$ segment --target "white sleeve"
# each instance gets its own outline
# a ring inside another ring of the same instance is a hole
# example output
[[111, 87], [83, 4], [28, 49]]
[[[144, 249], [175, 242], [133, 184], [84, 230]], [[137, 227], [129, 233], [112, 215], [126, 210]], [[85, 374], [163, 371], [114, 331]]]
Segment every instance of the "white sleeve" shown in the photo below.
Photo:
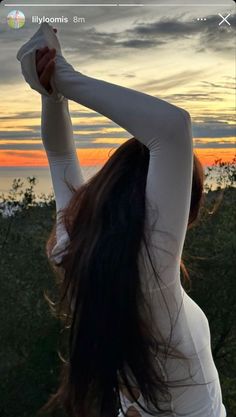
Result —
[[80, 164], [77, 156], [75, 144], [73, 136], [73, 130], [68, 105], [68, 100], [64, 98], [63, 101], [56, 102], [52, 99], [42, 95], [42, 110], [41, 127], [43, 144], [46, 152], [49, 164], [53, 186], [55, 196], [57, 217], [56, 240], [56, 244], [51, 253], [50, 259], [59, 263], [61, 256], [57, 255], [58, 250], [64, 249], [69, 239], [68, 235], [63, 225], [59, 223], [60, 215], [60, 210], [66, 207], [72, 196], [72, 192], [68, 187], [65, 180], [72, 184], [75, 188], [79, 188], [84, 182]]
[[47, 45], [51, 48], [55, 48], [59, 55], [61, 52], [60, 44], [51, 26], [44, 22], [27, 42], [21, 46], [17, 53], [17, 58], [21, 65], [21, 70], [25, 80], [31, 87], [42, 95], [42, 122], [41, 126], [43, 143], [48, 159], [52, 180], [56, 202], [57, 220], [56, 236], [57, 240], [50, 257], [52, 261], [60, 262], [61, 256], [57, 251], [63, 250], [69, 238], [65, 229], [60, 222], [60, 210], [66, 206], [71, 198], [72, 194], [65, 181], [66, 180], [76, 188], [80, 186], [84, 181], [79, 161], [77, 157], [75, 145], [73, 137], [73, 131], [68, 106], [68, 100], [61, 95], [55, 88], [53, 76], [51, 82], [53, 91], [50, 95], [45, 88], [40, 84], [36, 68], [36, 50]]
[[[52, 84], [54, 88], [54, 94], [60, 101], [63, 96], [89, 108], [105, 116], [126, 130], [149, 149], [150, 157], [146, 188], [147, 209], [146, 214], [146, 231], [148, 235], [148, 243], [154, 257], [154, 264], [160, 273], [165, 285], [175, 281], [179, 277], [180, 263], [187, 228], [191, 197], [193, 162], [193, 150], [191, 120], [189, 113], [183, 109], [158, 98], [124, 87], [84, 75], [73, 68], [62, 56], [57, 37], [49, 25], [43, 24], [33, 37], [21, 48], [17, 55], [17, 59], [21, 62], [23, 75], [33, 88], [38, 89], [34, 65], [36, 48], [47, 45], [56, 49], [56, 66]], [[30, 64], [33, 69], [34, 77], [28, 70]]]
[[75, 70], [62, 56], [58, 55], [56, 61], [56, 68], [54, 76], [55, 86], [64, 96], [105, 116], [126, 130], [150, 150], [150, 159], [146, 187], [147, 214], [146, 221], [146, 229], [148, 233], [149, 245], [154, 256], [155, 265], [161, 273], [162, 278], [167, 285], [179, 276], [180, 262], [187, 228], [191, 197], [193, 158], [193, 147], [192, 140], [191, 119], [188, 112], [165, 101], [137, 91], [87, 76]]

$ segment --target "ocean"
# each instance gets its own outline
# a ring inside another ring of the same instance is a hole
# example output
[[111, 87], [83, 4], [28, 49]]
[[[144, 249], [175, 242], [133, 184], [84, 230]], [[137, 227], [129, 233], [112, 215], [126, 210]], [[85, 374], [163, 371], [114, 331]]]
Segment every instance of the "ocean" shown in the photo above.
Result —
[[[12, 186], [14, 179], [20, 179], [23, 184], [22, 190], [29, 186], [29, 182], [27, 181], [27, 177], [36, 177], [36, 184], [34, 187], [34, 191], [36, 195], [36, 201], [40, 201], [40, 195], [43, 194], [50, 195], [53, 191], [52, 183], [51, 178], [49, 167], [0, 167], [0, 201], [3, 194], [6, 198]], [[102, 165], [97, 165], [95, 166], [82, 166], [82, 171], [86, 182], [90, 178], [97, 172], [98, 172]], [[211, 180], [207, 179], [207, 183], [212, 186], [212, 190], [217, 189], [216, 172], [214, 176], [216, 178]], [[207, 166], [205, 166], [205, 173], [207, 169]]]
[[[53, 192], [51, 177], [49, 167], [0, 167], [0, 195], [4, 194], [6, 197], [12, 186], [14, 179], [21, 179], [21, 182], [24, 184], [22, 188], [24, 190], [29, 184], [26, 177], [36, 177], [36, 185], [34, 186], [35, 194], [39, 197], [42, 193], [47, 195]], [[86, 166], [82, 168], [83, 175], [86, 181], [94, 175], [101, 167], [101, 165], [94, 166]]]

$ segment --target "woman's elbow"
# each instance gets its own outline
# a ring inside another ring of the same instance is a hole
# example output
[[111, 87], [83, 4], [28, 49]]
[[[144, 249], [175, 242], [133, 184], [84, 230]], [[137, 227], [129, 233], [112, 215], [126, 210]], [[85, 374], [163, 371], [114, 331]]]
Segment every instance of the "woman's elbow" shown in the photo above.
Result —
[[182, 142], [183, 141], [183, 137], [191, 137], [191, 117], [189, 112], [183, 109], [178, 107], [173, 111], [169, 121], [168, 119], [166, 122], [166, 127], [168, 131], [168, 135], [172, 137], [180, 137]]

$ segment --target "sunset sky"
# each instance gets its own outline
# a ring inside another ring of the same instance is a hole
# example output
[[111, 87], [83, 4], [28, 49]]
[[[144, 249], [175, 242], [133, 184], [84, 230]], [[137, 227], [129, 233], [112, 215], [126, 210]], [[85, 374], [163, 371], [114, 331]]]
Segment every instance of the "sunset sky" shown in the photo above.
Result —
[[[147, 1], [142, 3], [144, 7], [113, 6], [69, 7], [62, 6], [52, 7], [32, 7], [40, 1], [30, 1], [31, 6], [4, 6], [14, 2], [9, 0], [0, 5], [0, 95], [0, 167], [33, 167], [48, 166], [40, 135], [40, 95], [31, 89], [23, 80], [16, 54], [21, 45], [32, 36], [39, 26], [31, 22], [32, 16], [46, 17], [67, 16], [71, 23], [57, 23], [58, 33], [65, 57], [81, 72], [90, 76], [138, 90], [166, 100], [189, 111], [192, 118], [195, 151], [205, 165], [210, 165], [216, 158], [231, 161], [235, 152], [235, 11], [234, 2], [217, 0], [206, 6], [207, 1], [198, 1], [198, 7], [194, 6], [195, 2], [188, 1], [186, 6], [180, 6], [178, 1], [165, 1], [165, 6], [159, 1]], [[102, 164], [107, 160], [109, 150], [118, 146], [130, 137], [126, 131], [99, 114], [75, 103], [70, 102], [70, 107], [78, 156], [82, 166]], [[23, 11], [26, 16], [26, 26], [18, 30], [10, 29], [6, 22], [7, 13], [15, 9]], [[85, 23], [72, 23], [73, 16], [85, 17]], [[218, 13], [229, 17], [230, 26], [225, 22], [219, 25], [222, 20]], [[52, 0], [51, 4], [61, 3]], [[203, 17], [207, 20], [196, 20]], [[21, 5], [28, 2], [20, 1]], [[113, 2], [103, 1], [107, 4]]]

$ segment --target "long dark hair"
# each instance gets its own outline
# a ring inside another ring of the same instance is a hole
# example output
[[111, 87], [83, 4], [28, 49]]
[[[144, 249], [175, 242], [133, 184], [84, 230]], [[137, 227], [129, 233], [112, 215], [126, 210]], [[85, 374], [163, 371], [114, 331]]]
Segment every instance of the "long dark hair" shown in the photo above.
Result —
[[[153, 353], [158, 357], [159, 341], [155, 339], [152, 329], [151, 314], [145, 297], [142, 292], [138, 264], [138, 256], [142, 242], [148, 252], [144, 225], [145, 219], [145, 191], [149, 160], [149, 149], [135, 138], [131, 138], [121, 145], [109, 158], [100, 171], [78, 189], [71, 187], [73, 195], [67, 207], [63, 210], [61, 219], [68, 233], [70, 240], [63, 252], [62, 261], [53, 266], [59, 279], [60, 298], [55, 308], [59, 317], [64, 319], [69, 332], [68, 345], [68, 358], [62, 365], [59, 389], [41, 410], [49, 411], [60, 405], [72, 417], [116, 417], [121, 408], [119, 389], [122, 383], [135, 401], [129, 376], [131, 371], [148, 407], [145, 411], [154, 414], [163, 410], [161, 403], [170, 401], [168, 385], [163, 376], [161, 367], [153, 367]], [[194, 155], [193, 183], [191, 205], [188, 227], [192, 227], [197, 218], [202, 199], [203, 187], [203, 169], [196, 155]], [[47, 253], [51, 251], [55, 241], [56, 223], [47, 242]], [[158, 271], [154, 272], [158, 283]], [[181, 266], [184, 272], [184, 266], [182, 261]], [[155, 407], [151, 411], [151, 403]]]

